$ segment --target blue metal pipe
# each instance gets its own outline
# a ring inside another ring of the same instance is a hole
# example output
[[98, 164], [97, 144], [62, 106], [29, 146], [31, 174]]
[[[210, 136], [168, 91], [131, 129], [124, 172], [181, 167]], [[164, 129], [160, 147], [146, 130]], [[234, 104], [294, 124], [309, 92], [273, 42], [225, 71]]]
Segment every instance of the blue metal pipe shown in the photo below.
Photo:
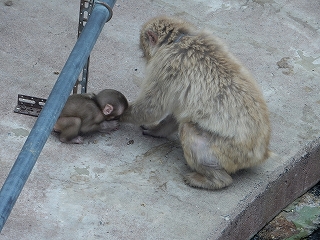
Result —
[[112, 16], [112, 8], [117, 0], [101, 0], [96, 2], [89, 19], [77, 41], [50, 94], [46, 103], [40, 114], [23, 147], [10, 172], [0, 191], [0, 233], [10, 213], [40, 154], [52, 130], [55, 123], [61, 112], [86, 61], [104, 25]]

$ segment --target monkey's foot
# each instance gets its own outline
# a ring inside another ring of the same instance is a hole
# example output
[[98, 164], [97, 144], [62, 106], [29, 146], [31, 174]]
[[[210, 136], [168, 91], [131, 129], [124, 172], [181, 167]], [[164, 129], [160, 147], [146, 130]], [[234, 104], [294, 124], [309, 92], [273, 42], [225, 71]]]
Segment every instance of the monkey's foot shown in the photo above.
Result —
[[79, 136], [77, 136], [77, 137], [71, 140], [70, 143], [77, 144], [83, 144], [84, 142], [83, 137]]
[[215, 190], [223, 188], [229, 186], [232, 182], [232, 177], [225, 172], [221, 173], [217, 171], [214, 177], [208, 178], [200, 173], [194, 172], [184, 175], [184, 179], [185, 183], [189, 185], [189, 186], [207, 189], [211, 190]]
[[169, 132], [166, 128], [160, 128], [162, 127], [158, 125], [156, 126], [151, 127], [143, 125], [139, 127], [141, 127], [143, 131], [142, 130], [143, 135], [151, 136], [157, 138], [164, 138], [168, 136], [174, 132], [172, 131]]
[[150, 136], [157, 138], [162, 138], [166, 136], [163, 136], [157, 132], [155, 131], [151, 128], [149, 129], [145, 126], [139, 126], [141, 127], [143, 131], [142, 130], [143, 135]]
[[171, 115], [169, 115], [157, 124], [154, 124], [144, 125], [140, 127], [143, 129], [143, 134], [155, 137], [167, 137], [172, 134], [178, 130], [178, 124], [174, 117]]
[[75, 137], [74, 139], [70, 140], [69, 141], [62, 137], [60, 137], [60, 141], [64, 143], [73, 144], [83, 144], [84, 142], [83, 137], [79, 136]]

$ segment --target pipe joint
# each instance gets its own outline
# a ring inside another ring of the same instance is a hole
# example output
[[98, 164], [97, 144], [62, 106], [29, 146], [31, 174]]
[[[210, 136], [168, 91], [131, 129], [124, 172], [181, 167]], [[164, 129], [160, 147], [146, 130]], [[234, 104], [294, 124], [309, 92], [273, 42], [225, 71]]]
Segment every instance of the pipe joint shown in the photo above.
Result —
[[113, 11], [111, 7], [106, 3], [102, 1], [94, 1], [95, 4], [100, 4], [107, 8], [109, 12], [109, 16], [107, 20], [106, 19], [106, 23], [111, 19], [113, 15]]

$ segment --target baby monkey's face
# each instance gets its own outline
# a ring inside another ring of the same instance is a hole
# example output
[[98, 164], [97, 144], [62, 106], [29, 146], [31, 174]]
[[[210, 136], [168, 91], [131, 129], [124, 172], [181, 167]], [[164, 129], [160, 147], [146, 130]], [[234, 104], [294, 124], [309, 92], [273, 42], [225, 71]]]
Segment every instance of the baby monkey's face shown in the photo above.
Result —
[[105, 119], [106, 121], [115, 120], [119, 120], [120, 117], [123, 113], [124, 112], [124, 108], [119, 108], [121, 109], [114, 109], [109, 115], [105, 115]]

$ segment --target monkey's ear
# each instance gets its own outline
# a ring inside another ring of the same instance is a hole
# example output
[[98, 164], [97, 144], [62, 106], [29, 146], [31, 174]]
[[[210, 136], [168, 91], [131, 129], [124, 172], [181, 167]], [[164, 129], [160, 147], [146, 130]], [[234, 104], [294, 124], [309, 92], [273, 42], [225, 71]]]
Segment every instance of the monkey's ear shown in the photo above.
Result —
[[148, 30], [147, 33], [149, 40], [149, 41], [153, 46], [157, 44], [158, 38], [157, 34], [150, 30]]
[[103, 114], [106, 115], [107, 115], [111, 114], [113, 110], [113, 106], [110, 104], [106, 104], [104, 108], [103, 109]]

